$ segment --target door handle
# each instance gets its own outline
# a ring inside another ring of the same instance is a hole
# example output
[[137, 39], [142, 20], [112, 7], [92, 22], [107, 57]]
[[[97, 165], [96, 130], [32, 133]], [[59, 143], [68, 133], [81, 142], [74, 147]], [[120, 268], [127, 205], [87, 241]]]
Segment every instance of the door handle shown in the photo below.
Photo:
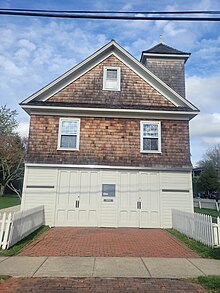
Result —
[[75, 207], [75, 208], [79, 208], [79, 200], [76, 200]]
[[141, 201], [137, 201], [137, 209], [141, 209]]

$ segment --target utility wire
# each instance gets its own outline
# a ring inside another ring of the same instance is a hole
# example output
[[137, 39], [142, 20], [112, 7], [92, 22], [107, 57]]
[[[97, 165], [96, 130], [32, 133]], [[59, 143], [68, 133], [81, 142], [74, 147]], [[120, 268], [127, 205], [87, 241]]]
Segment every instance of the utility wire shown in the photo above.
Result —
[[34, 17], [35, 16], [42, 17], [61, 18], [90, 19], [119, 20], [162, 20], [183, 21], [220, 21], [220, 17], [170, 17], [164, 16], [166, 17], [156, 16], [114, 16], [100, 15], [92, 14], [94, 15], [80, 14], [75, 14], [67, 13], [69, 14], [59, 13], [45, 13], [39, 12], [17, 11], [6, 11], [0, 10], [0, 15], [7, 15], [26, 16], [30, 16]]
[[58, 13], [85, 14], [145, 14], [154, 14], [158, 15], [175, 14], [220, 14], [220, 11], [203, 11], [199, 10], [191, 11], [105, 11], [77, 10], [52, 10], [32, 9], [17, 9], [0, 8], [1, 11], [14, 11], [33, 12], [53, 13]]

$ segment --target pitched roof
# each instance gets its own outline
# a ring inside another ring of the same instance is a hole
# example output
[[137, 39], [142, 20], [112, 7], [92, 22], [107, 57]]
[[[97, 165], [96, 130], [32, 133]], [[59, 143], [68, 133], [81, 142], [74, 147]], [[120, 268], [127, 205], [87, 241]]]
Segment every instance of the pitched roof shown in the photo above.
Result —
[[149, 49], [142, 52], [143, 53], [148, 53], [165, 54], [169, 54], [182, 55], [186, 55], [184, 54], [190, 55], [190, 53], [187, 53], [173, 48], [162, 43], [160, 43], [155, 46]]
[[160, 79], [149, 70], [141, 63], [131, 55], [123, 48], [114, 41], [111, 41], [80, 63], [43, 88], [26, 99], [20, 104], [23, 108], [29, 108], [33, 107], [30, 102], [37, 101], [46, 102], [49, 98], [57, 92], [61, 90], [69, 84], [73, 82], [78, 78], [87, 72], [102, 61], [112, 54], [119, 58], [123, 62], [135, 72], [144, 80], [147, 82], [166, 98], [172, 102], [177, 107], [188, 107], [192, 110], [199, 111], [193, 104], [186, 99], [182, 97], [167, 85]]

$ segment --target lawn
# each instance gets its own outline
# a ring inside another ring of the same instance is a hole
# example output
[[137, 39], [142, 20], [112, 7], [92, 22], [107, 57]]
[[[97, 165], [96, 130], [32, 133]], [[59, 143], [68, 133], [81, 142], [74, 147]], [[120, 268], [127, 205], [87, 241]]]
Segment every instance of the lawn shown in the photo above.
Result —
[[191, 249], [198, 253], [201, 256], [205, 258], [220, 259], [220, 248], [212, 248], [202, 244], [202, 243], [199, 242], [192, 239], [191, 239], [185, 235], [173, 229], [168, 229], [166, 230], [176, 238], [182, 242]]
[[196, 208], [194, 208], [194, 210], [197, 214], [198, 213], [209, 215], [213, 217], [214, 218], [220, 217], [220, 210], [219, 212], [215, 210], [203, 208], [202, 209]]
[[206, 289], [211, 293], [219, 293], [220, 291], [220, 276], [201, 276], [197, 278], [197, 282], [199, 283]]
[[21, 203], [19, 197], [16, 195], [6, 195], [2, 197], [0, 197], [0, 209], [2, 209], [10, 207], [17, 205], [19, 205]]

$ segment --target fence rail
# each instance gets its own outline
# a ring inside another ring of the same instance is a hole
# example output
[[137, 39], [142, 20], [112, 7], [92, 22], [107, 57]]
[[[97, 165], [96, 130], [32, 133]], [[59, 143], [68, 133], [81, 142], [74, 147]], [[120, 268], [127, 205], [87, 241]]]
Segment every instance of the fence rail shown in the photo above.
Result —
[[195, 198], [193, 200], [194, 203], [194, 207], [202, 209], [201, 208], [211, 209], [219, 211], [220, 209], [220, 202], [215, 201], [217, 200], [211, 199]]
[[220, 247], [220, 219], [218, 216], [217, 220], [217, 224], [216, 224], [212, 222], [212, 217], [208, 215], [193, 213], [184, 212], [179, 210], [172, 210], [172, 224], [173, 228], [191, 238], [211, 247]]
[[9, 248], [27, 236], [40, 227], [44, 224], [44, 206], [40, 206], [31, 209], [17, 212], [13, 213], [15, 214], [5, 212], [0, 214], [0, 248], [5, 249]]

